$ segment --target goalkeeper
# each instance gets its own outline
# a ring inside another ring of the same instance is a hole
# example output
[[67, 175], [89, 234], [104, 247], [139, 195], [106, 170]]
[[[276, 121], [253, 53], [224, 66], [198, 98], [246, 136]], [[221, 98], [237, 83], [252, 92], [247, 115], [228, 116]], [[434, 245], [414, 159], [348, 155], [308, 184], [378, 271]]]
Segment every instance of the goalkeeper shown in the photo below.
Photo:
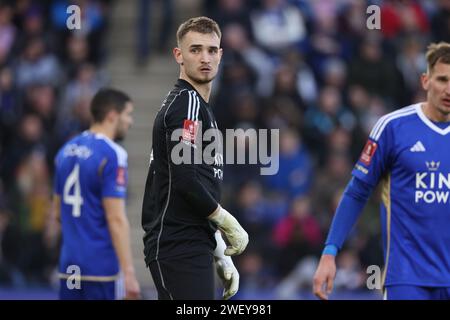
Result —
[[[178, 47], [173, 50], [175, 60], [180, 66], [180, 76], [177, 82], [164, 101], [156, 117], [153, 128], [151, 156], [144, 197], [142, 215], [142, 223], [144, 230], [145, 260], [157, 289], [159, 299], [180, 299], [211, 300], [215, 298], [214, 273], [216, 268], [224, 286], [223, 298], [228, 299], [237, 292], [239, 284], [239, 274], [234, 266], [230, 256], [240, 254], [248, 244], [248, 235], [238, 222], [230, 213], [220, 206], [220, 189], [223, 177], [223, 160], [221, 139], [213, 113], [208, 102], [211, 90], [211, 82], [216, 75], [222, 52], [220, 45], [221, 32], [217, 24], [211, 18], [199, 17], [188, 20], [179, 27], [177, 34]], [[207, 149], [215, 150], [211, 161], [194, 158]], [[199, 143], [199, 137], [203, 136], [208, 129], [214, 138]], [[228, 248], [223, 240], [222, 233], [229, 242]], [[179, 161], [180, 151], [183, 155], [183, 161]], [[184, 161], [186, 155], [191, 156]]]

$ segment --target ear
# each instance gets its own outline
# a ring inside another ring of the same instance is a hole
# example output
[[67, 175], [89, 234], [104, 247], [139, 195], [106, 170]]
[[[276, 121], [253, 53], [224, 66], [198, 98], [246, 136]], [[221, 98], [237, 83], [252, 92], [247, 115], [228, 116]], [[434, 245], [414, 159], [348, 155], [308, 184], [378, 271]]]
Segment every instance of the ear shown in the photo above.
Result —
[[112, 110], [109, 111], [106, 115], [105, 119], [109, 122], [115, 122], [119, 117], [119, 115], [117, 111], [112, 109]]
[[180, 48], [176, 47], [173, 50], [173, 55], [175, 59], [178, 64], [183, 65], [183, 58], [182, 53]]
[[429, 87], [429, 85], [430, 75], [427, 73], [423, 73], [421, 76], [421, 80], [422, 88], [426, 91], [428, 91]]

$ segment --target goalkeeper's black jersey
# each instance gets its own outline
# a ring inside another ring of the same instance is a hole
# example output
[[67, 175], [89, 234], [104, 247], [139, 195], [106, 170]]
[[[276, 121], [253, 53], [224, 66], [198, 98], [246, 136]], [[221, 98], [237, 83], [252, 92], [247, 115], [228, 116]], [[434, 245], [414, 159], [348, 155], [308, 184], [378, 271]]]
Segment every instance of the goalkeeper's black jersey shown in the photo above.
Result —
[[[217, 207], [220, 200], [223, 170], [222, 142], [212, 110], [195, 89], [186, 81], [179, 79], [164, 101], [156, 117], [153, 128], [152, 145], [149, 170], [146, 182], [142, 213], [142, 223], [145, 233], [144, 239], [146, 263], [155, 260], [208, 252], [214, 250], [216, 244], [214, 237], [215, 227], [207, 218]], [[180, 164], [182, 156], [190, 156], [190, 160]]]

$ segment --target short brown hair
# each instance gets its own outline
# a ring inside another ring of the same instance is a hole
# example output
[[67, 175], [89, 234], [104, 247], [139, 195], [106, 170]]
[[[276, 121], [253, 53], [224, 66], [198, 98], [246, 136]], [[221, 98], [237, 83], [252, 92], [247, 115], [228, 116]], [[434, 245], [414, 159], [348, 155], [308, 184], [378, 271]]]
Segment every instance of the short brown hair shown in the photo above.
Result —
[[426, 56], [427, 62], [427, 71], [428, 73], [432, 72], [435, 65], [439, 62], [446, 64], [450, 64], [450, 44], [446, 42], [441, 42], [437, 43], [431, 43], [427, 48]]
[[114, 109], [117, 113], [121, 113], [125, 108], [127, 102], [132, 102], [129, 96], [123, 92], [112, 88], [102, 88], [96, 93], [91, 102], [90, 108], [93, 119], [95, 123], [101, 123], [105, 119], [108, 112]]
[[221, 31], [217, 23], [213, 20], [209, 18], [204, 16], [199, 17], [191, 18], [180, 25], [177, 32], [177, 41], [178, 45], [179, 45], [183, 37], [190, 31], [201, 33], [203, 34], [216, 33], [220, 40], [221, 37]]

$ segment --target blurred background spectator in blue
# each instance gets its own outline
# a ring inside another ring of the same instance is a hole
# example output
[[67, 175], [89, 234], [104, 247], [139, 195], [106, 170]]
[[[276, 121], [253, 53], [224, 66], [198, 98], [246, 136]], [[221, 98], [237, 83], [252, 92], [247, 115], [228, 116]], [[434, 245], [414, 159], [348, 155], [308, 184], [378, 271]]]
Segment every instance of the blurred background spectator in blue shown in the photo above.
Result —
[[[17, 1], [1, 1], [0, 6], [0, 213], [0, 285], [15, 288], [44, 287], [53, 285], [59, 247], [46, 236], [46, 225], [51, 206], [53, 159], [56, 151], [68, 138], [86, 128], [90, 119], [88, 107], [93, 94], [109, 80], [101, 71], [107, 57], [104, 45], [110, 1], [42, 1], [21, 0]], [[66, 28], [67, 6], [72, 4], [80, 6], [83, 29], [72, 31]]]

